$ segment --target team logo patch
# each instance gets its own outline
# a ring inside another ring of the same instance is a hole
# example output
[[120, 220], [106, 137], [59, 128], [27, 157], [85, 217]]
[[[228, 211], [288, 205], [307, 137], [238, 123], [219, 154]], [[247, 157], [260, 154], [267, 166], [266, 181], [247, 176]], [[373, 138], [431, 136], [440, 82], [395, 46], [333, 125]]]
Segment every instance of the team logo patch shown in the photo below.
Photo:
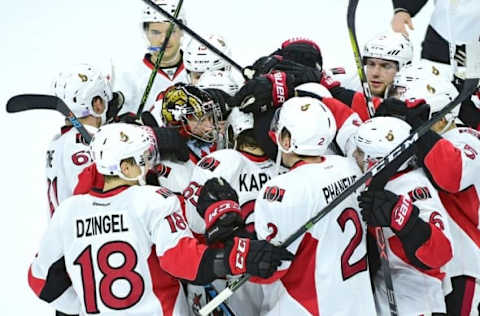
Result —
[[160, 187], [159, 189], [155, 191], [157, 193], [161, 195], [165, 198], [169, 198], [167, 197], [174, 195], [174, 193], [168, 189], [164, 187]]
[[436, 93], [436, 89], [432, 86], [429, 84], [428, 83], [426, 87], [428, 92], [432, 94], [435, 94]]
[[389, 131], [387, 135], [384, 137], [388, 140], [386, 141], [390, 141], [390, 142], [394, 140], [394, 133], [393, 135], [392, 131]]
[[88, 81], [88, 77], [86, 75], [82, 74], [79, 73], [78, 75], [82, 82], [86, 82]]
[[220, 163], [221, 162], [212, 157], [204, 157], [198, 164], [198, 166], [204, 169], [206, 169], [211, 171], [213, 172], [219, 165]]
[[432, 198], [430, 191], [428, 187], [417, 187], [413, 190], [408, 192], [408, 195], [412, 201], [413, 202], [420, 200], [426, 200], [430, 198]]
[[285, 189], [282, 189], [277, 186], [272, 186], [274, 187], [267, 187], [262, 198], [272, 202], [276, 201], [281, 202], [283, 199], [285, 193]]
[[124, 142], [128, 142], [129, 139], [128, 135], [126, 135], [122, 130], [120, 133], [120, 141]]
[[311, 104], [306, 104], [301, 106], [301, 111], [307, 111], [309, 109], [310, 105]]

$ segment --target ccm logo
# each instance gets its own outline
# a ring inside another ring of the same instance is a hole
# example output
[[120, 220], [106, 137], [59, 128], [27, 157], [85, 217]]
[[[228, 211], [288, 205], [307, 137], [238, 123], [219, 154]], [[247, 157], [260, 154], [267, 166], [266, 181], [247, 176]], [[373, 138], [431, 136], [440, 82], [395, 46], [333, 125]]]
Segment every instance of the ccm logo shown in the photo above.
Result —
[[218, 206], [211, 211], [208, 216], [208, 223], [212, 222], [213, 219], [217, 217], [218, 214], [222, 214], [224, 210], [229, 209], [237, 209], [239, 208], [238, 204], [237, 204], [233, 202], [227, 202]]
[[237, 247], [237, 251], [235, 263], [236, 268], [240, 269], [244, 269], [246, 253], [247, 244], [247, 240], [245, 239], [239, 239], [238, 245]]

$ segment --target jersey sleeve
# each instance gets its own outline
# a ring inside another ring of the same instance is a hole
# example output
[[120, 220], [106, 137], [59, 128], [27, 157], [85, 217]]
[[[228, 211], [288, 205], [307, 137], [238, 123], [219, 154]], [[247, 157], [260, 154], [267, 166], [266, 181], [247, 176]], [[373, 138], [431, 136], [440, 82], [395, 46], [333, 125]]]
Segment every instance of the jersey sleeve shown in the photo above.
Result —
[[358, 128], [362, 122], [358, 114], [355, 112], [345, 104], [340, 101], [333, 98], [323, 98], [322, 100], [325, 105], [330, 109], [335, 118], [337, 129], [336, 141], [338, 145], [344, 154], [348, 156], [352, 154], [356, 147], [354, 140], [354, 137], [356, 133]]
[[205, 245], [201, 245], [198, 240], [194, 238], [183, 215], [180, 202], [176, 195], [161, 187], [157, 193], [163, 196], [153, 197], [152, 204], [156, 205], [152, 207], [150, 213], [147, 217], [147, 228], [156, 247], [156, 251], [161, 268], [175, 277], [188, 280], [195, 280], [204, 254], [207, 248]]
[[62, 206], [60, 206], [50, 222], [46, 232], [41, 241], [40, 248], [29, 269], [28, 274], [28, 282], [30, 287], [39, 298], [49, 303], [56, 309], [68, 314], [79, 314], [81, 309], [81, 303], [72, 286], [72, 283], [66, 269], [62, 240], [61, 229]]
[[[446, 191], [453, 193], [461, 191], [465, 189], [476, 182], [477, 174], [480, 169], [480, 142], [471, 136], [471, 141], [465, 141], [465, 139], [450, 141], [433, 132], [429, 132], [420, 139], [417, 148], [417, 152], [429, 174], [437, 186]], [[469, 128], [462, 128], [459, 132], [471, 133], [480, 138], [480, 134], [474, 130]]]

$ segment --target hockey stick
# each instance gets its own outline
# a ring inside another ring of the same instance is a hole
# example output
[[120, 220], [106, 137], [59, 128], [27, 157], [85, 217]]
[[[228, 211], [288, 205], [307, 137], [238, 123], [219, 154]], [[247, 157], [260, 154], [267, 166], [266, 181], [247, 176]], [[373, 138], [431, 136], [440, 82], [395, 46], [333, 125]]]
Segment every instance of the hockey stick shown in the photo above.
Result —
[[[287, 247], [298, 238], [300, 237], [322, 218], [329, 213], [346, 198], [371, 178], [377, 174], [386, 167], [397, 161], [402, 157], [405, 158], [406, 155], [401, 154], [411, 146], [423, 135], [438, 121], [448, 113], [455, 107], [471, 96], [478, 83], [478, 79], [466, 79], [462, 90], [458, 96], [441, 110], [438, 114], [417, 129], [387, 155], [382, 159], [376, 163], [362, 176], [350, 186], [342, 192], [330, 203], [321, 210], [290, 236], [280, 246]], [[250, 278], [250, 274], [246, 274], [225, 288], [222, 292], [200, 310], [200, 315], [205, 316], [215, 309], [217, 306], [228, 298], [243, 284]]]
[[92, 136], [88, 132], [83, 125], [64, 102], [63, 100], [56, 96], [51, 95], [29, 94], [23, 94], [12, 97], [8, 100], [6, 108], [8, 113], [15, 113], [28, 110], [37, 109], [43, 109], [56, 110], [65, 116], [78, 131], [87, 143], [90, 143]]
[[243, 74], [243, 68], [237, 63], [214, 46], [204, 39], [175, 17], [171, 15], [159, 6], [150, 0], [141, 0], [151, 6], [170, 20], [178, 25], [178, 26], [192, 37], [205, 46], [217, 55], [226, 61], [235, 68], [241, 73]]
[[372, 95], [367, 80], [359, 47], [356, 36], [355, 25], [355, 15], [359, 0], [349, 0], [347, 11], [347, 24], [349, 35], [350, 40], [354, 55], [358, 74], [360, 80], [362, 85], [363, 92], [367, 102], [369, 117], [373, 117], [375, 113], [374, 105], [372, 99]]
[[[356, 63], [358, 75], [362, 84], [362, 87], [366, 100], [368, 112], [370, 118], [374, 116], [375, 110], [372, 99], [370, 88], [368, 84], [362, 59], [358, 43], [356, 36], [355, 23], [356, 10], [358, 5], [359, 0], [349, 0], [347, 11], [347, 24], [350, 40]], [[380, 255], [380, 261], [385, 271], [385, 283], [387, 294], [390, 312], [392, 316], [398, 315], [398, 313], [390, 267], [389, 259], [386, 251], [385, 236], [381, 227], [375, 227], [375, 231], [377, 247]], [[377, 186], [381, 186], [379, 182]]]
[[[144, 107], [153, 85], [156, 76], [165, 52], [168, 43], [173, 32], [175, 25], [174, 21], [170, 23], [168, 30], [157, 57], [152, 71], [148, 81], [143, 95], [138, 109], [136, 115], [138, 119], [143, 111]], [[184, 0], [179, 0], [178, 4], [174, 13], [174, 17], [178, 17], [180, 11]], [[151, 6], [155, 8], [160, 8], [156, 4], [151, 1], [146, 2]]]

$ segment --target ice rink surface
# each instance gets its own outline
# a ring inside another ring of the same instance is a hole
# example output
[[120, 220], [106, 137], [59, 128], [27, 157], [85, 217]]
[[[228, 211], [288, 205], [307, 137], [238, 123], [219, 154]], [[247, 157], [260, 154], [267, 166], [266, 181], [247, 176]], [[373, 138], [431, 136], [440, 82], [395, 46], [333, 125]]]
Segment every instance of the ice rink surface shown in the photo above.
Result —
[[[48, 143], [63, 123], [62, 115], [52, 111], [33, 111], [8, 115], [5, 110], [6, 102], [11, 96], [22, 93], [49, 93], [49, 87], [54, 75], [67, 66], [81, 62], [89, 62], [108, 71], [112, 60], [114, 72], [120, 72], [129, 62], [142, 58], [146, 43], [140, 27], [140, 13], [144, 3], [139, 0], [85, 0], [81, 1], [59, 0], [34, 1], [30, 0], [6, 0], [0, 2], [0, 103], [1, 188], [0, 253], [0, 312], [1, 316], [20, 315], [54, 315], [52, 309], [45, 303], [36, 298], [27, 283], [27, 272], [47, 223], [47, 206], [45, 170], [45, 150]], [[214, 33], [223, 35], [231, 48], [234, 60], [245, 67], [259, 57], [268, 54], [290, 37], [309, 37], [321, 46], [325, 67], [343, 66], [349, 71], [355, 71], [353, 55], [347, 33], [346, 16], [347, 0], [298, 0], [294, 1], [278, 0], [184, 0], [189, 27], [203, 36]], [[360, 46], [370, 37], [389, 28], [392, 15], [392, 6], [390, 0], [361, 0], [358, 7], [356, 20], [357, 35]], [[411, 36], [416, 48], [415, 55], [419, 56], [421, 42], [432, 11], [432, 0], [414, 20], [415, 30]]]

